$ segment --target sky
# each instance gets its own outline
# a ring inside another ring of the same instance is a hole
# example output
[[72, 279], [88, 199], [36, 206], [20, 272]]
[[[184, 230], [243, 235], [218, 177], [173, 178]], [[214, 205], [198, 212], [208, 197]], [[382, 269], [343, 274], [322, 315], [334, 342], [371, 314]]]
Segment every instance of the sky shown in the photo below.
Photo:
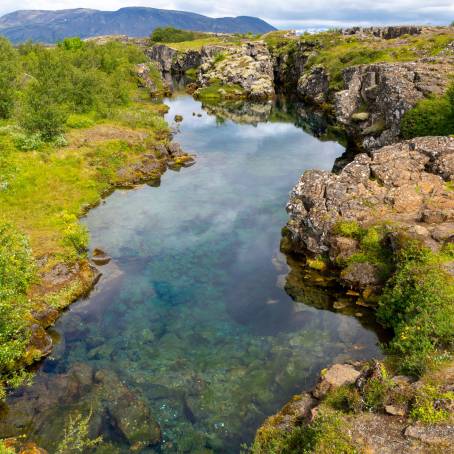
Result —
[[213, 17], [247, 15], [260, 17], [278, 28], [293, 29], [299, 29], [356, 25], [378, 25], [411, 23], [424, 24], [448, 24], [454, 21], [454, 0], [311, 0], [223, 0], [219, 1], [207, 0], [174, 0], [170, 1], [162, 0], [0, 0], [0, 15], [20, 9], [61, 9], [82, 7], [105, 10], [114, 10], [128, 6], [147, 6], [166, 9], [174, 9], [195, 12]]

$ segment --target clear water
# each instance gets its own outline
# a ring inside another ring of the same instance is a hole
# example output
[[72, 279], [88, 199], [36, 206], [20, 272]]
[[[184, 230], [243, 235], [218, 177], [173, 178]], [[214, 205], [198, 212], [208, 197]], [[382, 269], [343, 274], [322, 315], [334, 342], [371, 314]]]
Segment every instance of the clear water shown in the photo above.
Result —
[[[316, 308], [312, 300], [294, 303], [283, 288], [288, 270], [286, 258], [279, 250], [281, 231], [287, 220], [285, 205], [291, 188], [305, 169], [314, 168], [331, 170], [335, 159], [345, 151], [335, 142], [322, 142], [295, 126], [296, 119], [274, 108], [256, 116], [235, 116], [236, 121], [249, 121], [257, 124], [237, 123], [209, 114], [189, 96], [180, 96], [166, 101], [170, 108], [167, 118], [171, 123], [176, 113], [184, 116], [175, 138], [185, 149], [197, 155], [196, 165], [177, 172], [168, 171], [163, 177], [160, 188], [145, 186], [129, 191], [116, 191], [84, 219], [91, 233], [92, 247], [100, 247], [114, 258], [110, 265], [103, 268], [104, 276], [88, 299], [76, 303], [57, 323], [56, 330], [62, 339], [51, 358], [46, 360], [39, 375], [61, 374], [75, 363], [89, 363], [96, 368], [114, 370], [125, 384], [144, 398], [161, 425], [163, 436], [160, 452], [215, 452], [238, 453], [242, 442], [251, 442], [257, 426], [292, 396], [313, 384], [320, 369], [335, 361], [379, 356], [376, 332], [363, 326], [356, 318]], [[27, 428], [45, 446], [50, 444], [49, 425], [62, 426], [65, 416], [62, 409], [40, 426]], [[129, 452], [127, 444], [110, 432], [104, 434], [104, 442], [110, 442], [121, 452]]]

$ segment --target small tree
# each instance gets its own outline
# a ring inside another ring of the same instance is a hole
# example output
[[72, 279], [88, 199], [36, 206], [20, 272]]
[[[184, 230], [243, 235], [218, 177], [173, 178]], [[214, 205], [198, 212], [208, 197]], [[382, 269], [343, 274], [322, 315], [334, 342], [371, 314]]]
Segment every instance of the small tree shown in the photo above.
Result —
[[0, 37], [0, 118], [8, 118], [11, 114], [14, 108], [15, 84], [19, 71], [18, 55], [16, 50], [11, 45], [8, 40]]

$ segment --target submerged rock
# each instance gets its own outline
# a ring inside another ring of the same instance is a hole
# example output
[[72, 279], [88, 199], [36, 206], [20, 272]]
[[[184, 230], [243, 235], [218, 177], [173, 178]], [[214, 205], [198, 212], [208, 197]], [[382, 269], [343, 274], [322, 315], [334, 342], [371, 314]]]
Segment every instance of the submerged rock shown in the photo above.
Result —
[[[46, 448], [53, 452], [64, 434], [64, 425], [70, 415], [79, 415], [83, 418], [89, 417], [89, 437], [95, 438], [102, 434], [109, 427], [125, 440], [132, 450], [139, 450], [159, 443], [161, 439], [160, 427], [143, 398], [128, 388], [112, 370], [96, 370], [87, 364], [76, 364], [65, 374], [38, 376], [33, 387], [24, 389], [16, 396], [9, 398], [6, 414], [0, 420], [0, 433], [4, 436], [14, 437], [23, 433], [23, 428], [27, 426], [27, 433], [31, 437], [39, 428], [40, 438], [47, 442]], [[55, 426], [55, 421], [62, 421], [60, 426]]]

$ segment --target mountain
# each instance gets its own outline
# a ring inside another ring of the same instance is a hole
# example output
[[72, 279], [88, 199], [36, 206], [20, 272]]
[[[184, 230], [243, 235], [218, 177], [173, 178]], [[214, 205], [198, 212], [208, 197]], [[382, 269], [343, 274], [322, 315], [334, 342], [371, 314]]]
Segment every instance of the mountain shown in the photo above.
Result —
[[37, 10], [20, 10], [0, 17], [0, 34], [5, 36], [15, 43], [31, 40], [44, 43], [53, 43], [66, 37], [77, 36], [84, 38], [103, 35], [122, 34], [134, 37], [141, 37], [148, 36], [154, 28], [165, 26], [170, 26], [183, 29], [206, 32], [245, 33], [265, 33], [276, 29], [269, 24], [256, 17], [243, 16], [235, 17], [212, 18], [195, 13], [142, 7], [129, 7], [113, 11], [103, 11], [88, 9], [73, 9], [53, 11]]

